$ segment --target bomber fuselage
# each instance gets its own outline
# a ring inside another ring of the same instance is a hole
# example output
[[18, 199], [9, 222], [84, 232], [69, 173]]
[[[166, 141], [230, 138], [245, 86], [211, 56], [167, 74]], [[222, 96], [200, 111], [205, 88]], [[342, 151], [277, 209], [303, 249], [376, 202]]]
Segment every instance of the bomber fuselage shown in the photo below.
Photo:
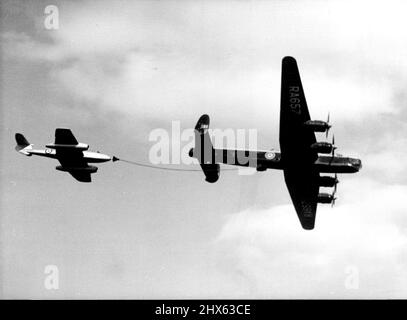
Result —
[[[217, 163], [221, 163], [249, 167], [254, 167], [259, 171], [263, 171], [269, 169], [275, 169], [284, 170], [287, 166], [281, 158], [281, 152], [275, 151], [251, 151], [241, 150], [219, 149], [214, 149], [213, 159], [205, 159], [207, 164], [209, 160]], [[355, 158], [339, 156], [319, 155], [315, 162], [311, 165], [315, 170], [322, 173], [354, 173], [359, 171], [362, 167], [361, 160]], [[303, 164], [301, 159], [298, 159], [298, 166], [302, 166]]]

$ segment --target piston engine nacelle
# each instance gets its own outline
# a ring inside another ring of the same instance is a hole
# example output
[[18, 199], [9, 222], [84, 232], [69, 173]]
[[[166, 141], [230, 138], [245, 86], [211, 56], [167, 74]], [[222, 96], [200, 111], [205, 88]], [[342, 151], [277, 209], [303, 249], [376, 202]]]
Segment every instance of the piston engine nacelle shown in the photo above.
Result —
[[256, 168], [256, 171], [261, 172], [268, 170], [266, 169], [268, 168], [264, 165], [259, 164]]
[[75, 145], [63, 144], [50, 144], [46, 145], [47, 148], [56, 149], [71, 149], [80, 150], [84, 151], [89, 149], [89, 145], [84, 143], [79, 143]]
[[324, 187], [333, 187], [339, 182], [337, 178], [336, 177], [324, 176], [320, 176], [318, 182], [319, 186]]
[[311, 145], [311, 149], [312, 149], [319, 153], [324, 153], [326, 154], [331, 153], [334, 147], [333, 144], [326, 142], [317, 142]]
[[318, 196], [317, 202], [320, 203], [326, 203], [328, 204], [333, 202], [334, 200], [334, 196], [330, 194], [326, 193], [319, 193]]
[[65, 172], [69, 172], [71, 171], [93, 173], [97, 172], [98, 168], [99, 167], [94, 166], [82, 167], [71, 167], [57, 166], [56, 169], [57, 170]]
[[315, 132], [324, 132], [328, 130], [331, 127], [327, 122], [319, 120], [309, 120], [305, 122], [304, 125], [305, 126]]

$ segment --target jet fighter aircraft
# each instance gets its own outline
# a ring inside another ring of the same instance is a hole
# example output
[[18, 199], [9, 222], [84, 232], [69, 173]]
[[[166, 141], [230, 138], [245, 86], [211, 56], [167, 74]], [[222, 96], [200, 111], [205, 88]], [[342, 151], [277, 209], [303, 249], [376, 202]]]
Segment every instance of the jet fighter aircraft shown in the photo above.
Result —
[[[264, 171], [268, 169], [276, 169], [283, 170], [286, 184], [293, 203], [303, 229], [310, 230], [314, 228], [317, 207], [317, 203], [330, 203], [334, 205], [338, 173], [356, 173], [362, 168], [361, 160], [353, 158], [335, 155], [334, 137], [332, 143], [316, 141], [315, 132], [326, 132], [326, 136], [331, 126], [328, 121], [311, 120], [304, 93], [296, 61], [293, 57], [285, 57], [282, 61], [282, 73], [280, 119], [280, 144], [281, 152], [271, 151], [260, 151], [217, 149], [213, 147], [208, 131], [209, 125], [209, 115], [202, 115], [195, 126], [195, 147], [188, 152], [191, 157], [197, 158], [206, 177], [207, 182], [213, 183], [218, 180], [220, 173], [219, 163], [241, 166], [254, 167], [259, 171]], [[319, 187], [334, 187], [333, 194], [319, 193]], [[335, 176], [319, 175], [323, 173], [335, 174]]]
[[88, 144], [78, 142], [72, 133], [70, 129], [57, 128], [55, 132], [55, 140], [54, 144], [47, 144], [45, 150], [39, 150], [33, 149], [32, 145], [27, 140], [21, 133], [16, 133], [15, 137], [16, 139], [17, 145], [15, 149], [20, 153], [29, 156], [36, 155], [56, 159], [62, 164], [55, 168], [60, 171], [68, 172], [77, 180], [81, 182], [91, 182], [91, 174], [97, 172], [98, 168], [95, 166], [88, 165], [88, 163], [98, 163], [110, 161], [111, 157], [107, 155], [96, 152], [86, 151], [90, 148]]

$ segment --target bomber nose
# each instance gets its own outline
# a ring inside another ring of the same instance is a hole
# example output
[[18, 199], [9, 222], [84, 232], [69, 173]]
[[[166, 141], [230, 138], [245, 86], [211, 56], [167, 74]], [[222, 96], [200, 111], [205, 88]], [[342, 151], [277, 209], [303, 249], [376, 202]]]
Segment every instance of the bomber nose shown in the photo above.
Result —
[[359, 171], [362, 167], [362, 163], [360, 159], [356, 159], [354, 163], [354, 168], [357, 170], [355, 171]]

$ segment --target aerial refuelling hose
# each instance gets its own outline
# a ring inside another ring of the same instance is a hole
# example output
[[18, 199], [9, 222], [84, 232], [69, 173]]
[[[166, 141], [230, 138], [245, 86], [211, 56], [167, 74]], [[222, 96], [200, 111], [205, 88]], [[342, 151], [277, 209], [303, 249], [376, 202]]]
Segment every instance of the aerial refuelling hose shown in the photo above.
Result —
[[[112, 159], [113, 162], [121, 161], [124, 162], [134, 165], [142, 167], [144, 167], [161, 170], [174, 171], [198, 172], [203, 170], [201, 168], [189, 169], [176, 168], [164, 167], [157, 165], [152, 165], [140, 162], [123, 159], [113, 156]], [[222, 171], [234, 171], [239, 170], [239, 168], [223, 168]]]

